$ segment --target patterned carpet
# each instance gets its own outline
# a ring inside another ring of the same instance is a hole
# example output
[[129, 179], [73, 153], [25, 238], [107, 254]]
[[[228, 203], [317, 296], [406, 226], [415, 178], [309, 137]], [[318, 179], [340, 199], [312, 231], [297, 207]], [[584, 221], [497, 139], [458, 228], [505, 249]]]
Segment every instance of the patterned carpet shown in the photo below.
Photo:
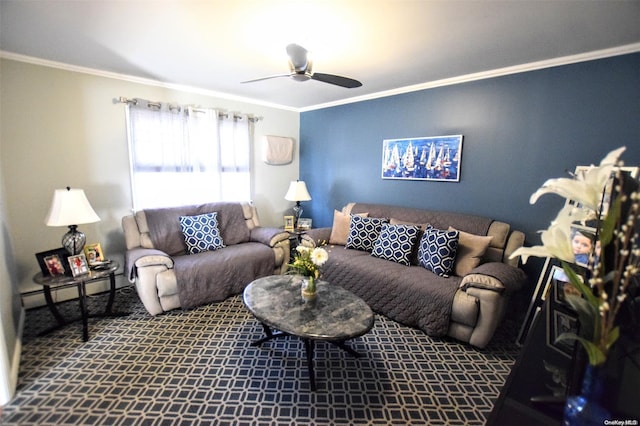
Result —
[[[295, 338], [275, 340], [254, 348], [249, 343], [262, 337], [263, 329], [245, 309], [240, 296], [233, 297], [224, 302], [185, 312], [179, 310], [155, 317], [148, 316], [131, 287], [117, 291], [116, 310], [132, 312], [126, 317], [90, 320], [90, 341], [82, 342], [80, 322], [75, 323], [41, 337], [33, 337], [53, 323], [53, 318], [44, 307], [28, 311], [17, 396], [3, 408], [1, 425], [375, 425], [482, 425], [485, 421], [518, 353], [518, 347], [514, 345], [516, 325], [506, 322], [487, 349], [477, 350], [449, 339], [433, 339], [420, 332], [377, 315], [372, 332], [351, 342], [351, 346], [364, 356], [355, 358], [329, 344], [319, 342], [316, 347], [316, 392], [310, 391], [302, 342]], [[59, 309], [68, 315], [77, 314], [77, 302], [64, 302]], [[103, 295], [91, 298], [90, 311], [97, 312], [106, 301]]]

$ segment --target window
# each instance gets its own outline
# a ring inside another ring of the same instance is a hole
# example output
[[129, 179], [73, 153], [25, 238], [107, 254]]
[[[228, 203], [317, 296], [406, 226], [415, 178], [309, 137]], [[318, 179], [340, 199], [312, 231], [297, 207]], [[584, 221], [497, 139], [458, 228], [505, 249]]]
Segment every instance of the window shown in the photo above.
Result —
[[220, 114], [214, 109], [199, 109], [138, 100], [127, 103], [127, 118], [133, 202], [134, 210], [220, 201], [237, 201], [250, 200], [250, 122], [248, 116], [233, 114]]

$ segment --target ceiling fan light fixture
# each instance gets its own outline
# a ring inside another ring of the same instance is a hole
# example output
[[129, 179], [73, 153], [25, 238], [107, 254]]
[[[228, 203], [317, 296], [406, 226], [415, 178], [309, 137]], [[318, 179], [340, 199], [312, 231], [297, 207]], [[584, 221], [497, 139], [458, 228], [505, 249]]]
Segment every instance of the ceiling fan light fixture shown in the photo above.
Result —
[[362, 83], [353, 79], [333, 74], [314, 73], [313, 68], [313, 63], [309, 56], [309, 52], [303, 47], [296, 44], [289, 44], [286, 49], [289, 56], [289, 74], [276, 75], [245, 81], [242, 83], [254, 82], [279, 77], [283, 77], [288, 76], [295, 81], [302, 82], [312, 79], [322, 82], [346, 88], [354, 88], [362, 86]]
[[296, 72], [291, 74], [292, 79], [296, 81], [303, 82], [308, 80], [311, 79], [311, 74], [309, 73], [300, 73]]

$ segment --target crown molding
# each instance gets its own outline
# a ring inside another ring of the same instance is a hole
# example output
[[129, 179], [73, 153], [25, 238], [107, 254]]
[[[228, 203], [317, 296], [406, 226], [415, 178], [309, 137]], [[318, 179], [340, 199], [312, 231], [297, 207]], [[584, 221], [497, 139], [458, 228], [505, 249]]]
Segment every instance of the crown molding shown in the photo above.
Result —
[[422, 83], [356, 97], [347, 98], [342, 100], [298, 108], [266, 102], [255, 99], [242, 97], [200, 88], [164, 82], [156, 80], [68, 64], [14, 53], [0, 50], [0, 57], [21, 62], [75, 72], [140, 84], [158, 87], [241, 102], [300, 113], [337, 106], [429, 89], [453, 85], [543, 69], [640, 52], [640, 42], [616, 47], [523, 64]]
[[298, 112], [304, 112], [336, 106], [359, 102], [402, 94], [428, 89], [453, 85], [532, 71], [600, 59], [616, 56], [639, 52], [640, 50], [640, 43], [634, 43], [617, 47], [540, 61], [475, 73], [418, 84], [356, 97], [349, 98], [338, 101], [300, 108]]
[[266, 102], [263, 101], [195, 87], [164, 82], [157, 80], [112, 72], [86, 67], [78, 66], [14, 53], [0, 50], [0, 58], [3, 58], [20, 62], [74, 72], [139, 84], [164, 88], [184, 92], [213, 97], [234, 101], [247, 103], [295, 112], [300, 112], [297, 108]]

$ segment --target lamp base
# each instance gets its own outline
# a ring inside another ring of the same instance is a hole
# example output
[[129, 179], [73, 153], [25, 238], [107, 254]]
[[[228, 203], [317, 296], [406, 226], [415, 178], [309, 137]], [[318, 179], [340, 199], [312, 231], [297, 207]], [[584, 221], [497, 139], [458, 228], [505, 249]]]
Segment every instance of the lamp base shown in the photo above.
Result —
[[77, 225], [69, 225], [69, 231], [63, 235], [62, 240], [62, 244], [65, 249], [72, 255], [76, 255], [82, 253], [84, 246], [86, 242], [86, 237], [84, 233], [77, 230]]
[[293, 209], [294, 217], [294, 229], [298, 230], [298, 223], [303, 211], [303, 209], [301, 205], [300, 206], [300, 201], [297, 201], [295, 206], [291, 209]]

